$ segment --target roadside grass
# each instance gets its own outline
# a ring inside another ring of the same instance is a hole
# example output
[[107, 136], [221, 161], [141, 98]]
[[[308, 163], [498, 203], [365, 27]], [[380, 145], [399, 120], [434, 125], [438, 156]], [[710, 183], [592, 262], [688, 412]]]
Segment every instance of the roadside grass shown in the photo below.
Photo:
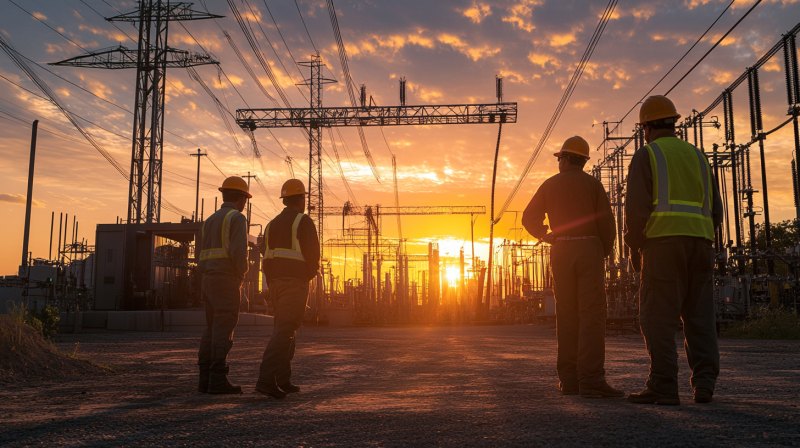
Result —
[[794, 310], [781, 307], [773, 309], [754, 309], [745, 320], [728, 324], [720, 328], [720, 336], [726, 338], [781, 340], [800, 340], [800, 315]]

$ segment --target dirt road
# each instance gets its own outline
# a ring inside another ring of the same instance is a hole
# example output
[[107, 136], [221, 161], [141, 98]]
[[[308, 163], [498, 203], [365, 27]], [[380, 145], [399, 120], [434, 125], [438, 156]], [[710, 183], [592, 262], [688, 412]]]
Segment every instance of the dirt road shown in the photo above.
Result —
[[[721, 340], [722, 372], [714, 404], [698, 406], [692, 402], [685, 359], [681, 354], [681, 407], [629, 404], [623, 399], [584, 399], [577, 396], [561, 396], [556, 387], [554, 330], [541, 326], [488, 326], [484, 327], [304, 328], [299, 333], [294, 379], [303, 391], [280, 402], [254, 392], [258, 365], [268, 336], [238, 336], [230, 358], [232, 382], [243, 385], [243, 396], [214, 396], [197, 393], [195, 358], [199, 335], [146, 333], [107, 333], [60, 336], [59, 348], [71, 352], [78, 341], [80, 355], [118, 368], [120, 375], [18, 386], [0, 386], [0, 446], [533, 446], [800, 446], [800, 341]], [[641, 390], [647, 373], [647, 358], [640, 336], [608, 337], [607, 366], [609, 381], [628, 392]]]

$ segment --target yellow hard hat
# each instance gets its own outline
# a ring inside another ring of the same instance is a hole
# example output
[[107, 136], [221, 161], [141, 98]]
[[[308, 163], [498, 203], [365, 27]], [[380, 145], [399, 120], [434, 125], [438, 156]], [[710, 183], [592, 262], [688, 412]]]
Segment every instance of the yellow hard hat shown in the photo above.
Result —
[[677, 119], [682, 116], [678, 113], [674, 104], [670, 99], [662, 95], [655, 95], [647, 98], [641, 106], [639, 116], [639, 124], [643, 124], [647, 122], [669, 118], [673, 118]]
[[283, 185], [281, 189], [281, 194], [280, 198], [284, 198], [290, 196], [298, 195], [302, 195], [306, 194], [305, 188], [303, 182], [297, 179], [288, 179]]
[[579, 136], [574, 136], [567, 139], [563, 144], [560, 151], [554, 154], [554, 156], [559, 157], [565, 153], [577, 155], [589, 159], [590, 157], [590, 148], [586, 140]]
[[219, 191], [228, 190], [237, 190], [245, 193], [248, 198], [252, 198], [252, 196], [249, 192], [248, 184], [243, 178], [236, 176], [232, 176], [225, 179], [222, 185], [219, 189]]

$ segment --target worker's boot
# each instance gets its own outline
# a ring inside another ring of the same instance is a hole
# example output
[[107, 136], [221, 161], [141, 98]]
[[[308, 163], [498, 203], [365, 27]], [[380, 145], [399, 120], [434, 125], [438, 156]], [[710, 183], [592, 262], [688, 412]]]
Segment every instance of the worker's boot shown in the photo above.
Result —
[[694, 399], [695, 403], [699, 403], [703, 404], [712, 402], [713, 392], [705, 389], [694, 389]]
[[210, 373], [210, 369], [207, 367], [201, 367], [200, 370], [198, 388], [198, 392], [204, 393], [208, 393]]
[[561, 382], [559, 382], [559, 389], [563, 396], [564, 395], [575, 395], [579, 394], [579, 387], [577, 386], [568, 386]]
[[678, 395], [663, 394], [648, 388], [639, 393], [633, 393], [628, 396], [628, 401], [632, 403], [643, 404], [677, 405], [680, 405], [680, 399]]
[[293, 384], [290, 381], [278, 386], [281, 390], [288, 394], [293, 393], [299, 393], [301, 388]]
[[209, 380], [208, 391], [209, 394], [241, 394], [242, 390], [240, 386], [233, 386], [228, 380], [227, 375], [229, 371], [229, 367], [227, 365], [219, 366], [212, 364]]
[[582, 383], [580, 386], [580, 396], [587, 398], [601, 398], [624, 397], [624, 390], [618, 390], [610, 386], [606, 381], [603, 381], [598, 383]]
[[260, 378], [257, 382], [255, 390], [259, 392], [280, 400], [286, 398], [287, 394], [277, 386], [276, 382], [274, 377], [267, 379]]

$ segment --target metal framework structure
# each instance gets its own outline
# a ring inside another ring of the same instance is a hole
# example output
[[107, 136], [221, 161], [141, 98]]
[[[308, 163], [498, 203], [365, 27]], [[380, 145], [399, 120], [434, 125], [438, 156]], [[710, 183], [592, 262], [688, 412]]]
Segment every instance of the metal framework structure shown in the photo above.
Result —
[[496, 103], [490, 104], [426, 105], [394, 106], [376, 106], [324, 108], [318, 111], [313, 108], [255, 109], [237, 109], [236, 121], [244, 129], [269, 128], [327, 126], [378, 126], [468, 124], [487, 124], [500, 122], [502, 114], [506, 117], [504, 123], [516, 123], [517, 115], [517, 103]]
[[348, 216], [367, 215], [370, 210], [374, 210], [376, 214], [383, 215], [426, 215], [481, 214], [485, 214], [486, 210], [485, 206], [383, 206], [355, 206], [348, 202], [342, 207], [323, 207], [323, 215], [344, 215]]
[[[318, 54], [312, 56], [312, 61], [299, 64], [311, 68], [311, 77], [301, 85], [309, 85], [311, 101], [310, 108], [239, 109], [236, 113], [237, 124], [246, 131], [252, 132], [259, 128], [302, 128], [307, 130], [309, 138], [309, 184], [308, 207], [309, 212], [315, 220], [321, 243], [323, 228], [323, 217], [327, 214], [323, 203], [321, 159], [321, 127], [359, 126], [369, 126], [514, 123], [517, 119], [517, 103], [406, 106], [403, 102], [401, 106], [378, 106], [366, 101], [366, 88], [361, 89], [361, 107], [338, 107], [330, 108], [322, 107], [322, 84], [335, 81], [322, 78], [321, 71], [321, 58]], [[404, 98], [404, 83], [401, 83], [401, 98]], [[333, 214], [338, 215], [342, 213], [338, 210]]]
[[121, 46], [103, 50], [57, 62], [50, 65], [113, 69], [137, 68], [136, 83], [127, 219], [127, 223], [160, 223], [164, 120], [166, 69], [170, 67], [189, 67], [199, 65], [218, 64], [211, 56], [193, 53], [168, 47], [168, 22], [221, 18], [222, 16], [191, 10], [192, 3], [183, 2], [171, 3], [160, 0], [141, 0], [137, 10], [105, 19], [111, 22], [132, 22], [138, 27], [138, 49], [132, 50]]
[[[724, 219], [714, 238], [717, 261], [715, 294], [719, 319], [742, 317], [750, 311], [751, 300], [768, 302], [773, 305], [783, 304], [788, 306], [800, 296], [800, 244], [784, 255], [773, 248], [773, 224], [770, 219], [770, 210], [765, 152], [765, 142], [770, 135], [788, 125], [793, 125], [794, 149], [779, 154], [791, 159], [791, 168], [796, 216], [795, 226], [800, 229], [800, 178], [797, 171], [797, 155], [800, 151], [800, 129], [797, 124], [800, 113], [800, 80], [796, 39], [800, 29], [800, 23], [785, 34], [760, 58], [737, 78], [705, 109], [692, 111], [675, 129], [678, 137], [691, 142], [706, 154], [713, 170], [717, 186], [723, 197]], [[622, 244], [621, 230], [624, 224], [624, 208], [627, 166], [633, 154], [645, 146], [643, 131], [638, 127], [630, 137], [612, 136], [608, 130], [608, 123], [604, 123], [605, 137], [603, 142], [604, 156], [592, 169], [592, 174], [606, 185], [620, 232], [615, 252], [607, 264], [607, 289], [611, 300], [620, 303], [633, 302], [636, 292], [636, 276], [629, 268], [629, 249]], [[759, 69], [782, 50], [783, 54], [787, 104], [786, 119], [770, 130], [764, 129], [761, 107]], [[751, 134], [743, 139], [735, 133], [733, 92], [746, 82]], [[707, 147], [704, 138], [704, 128], [724, 128], [724, 142]], [[751, 171], [760, 168], [761, 190], [754, 189]], [[758, 167], [751, 167], [751, 148], [757, 151], [760, 163]], [[712, 115], [722, 105], [722, 121]], [[776, 268], [776, 263], [784, 263], [780, 273]], [[763, 215], [763, 224], [756, 221], [757, 215]], [[760, 205], [756, 205], [757, 193], [761, 196]], [[778, 288], [780, 284], [792, 286]]]

